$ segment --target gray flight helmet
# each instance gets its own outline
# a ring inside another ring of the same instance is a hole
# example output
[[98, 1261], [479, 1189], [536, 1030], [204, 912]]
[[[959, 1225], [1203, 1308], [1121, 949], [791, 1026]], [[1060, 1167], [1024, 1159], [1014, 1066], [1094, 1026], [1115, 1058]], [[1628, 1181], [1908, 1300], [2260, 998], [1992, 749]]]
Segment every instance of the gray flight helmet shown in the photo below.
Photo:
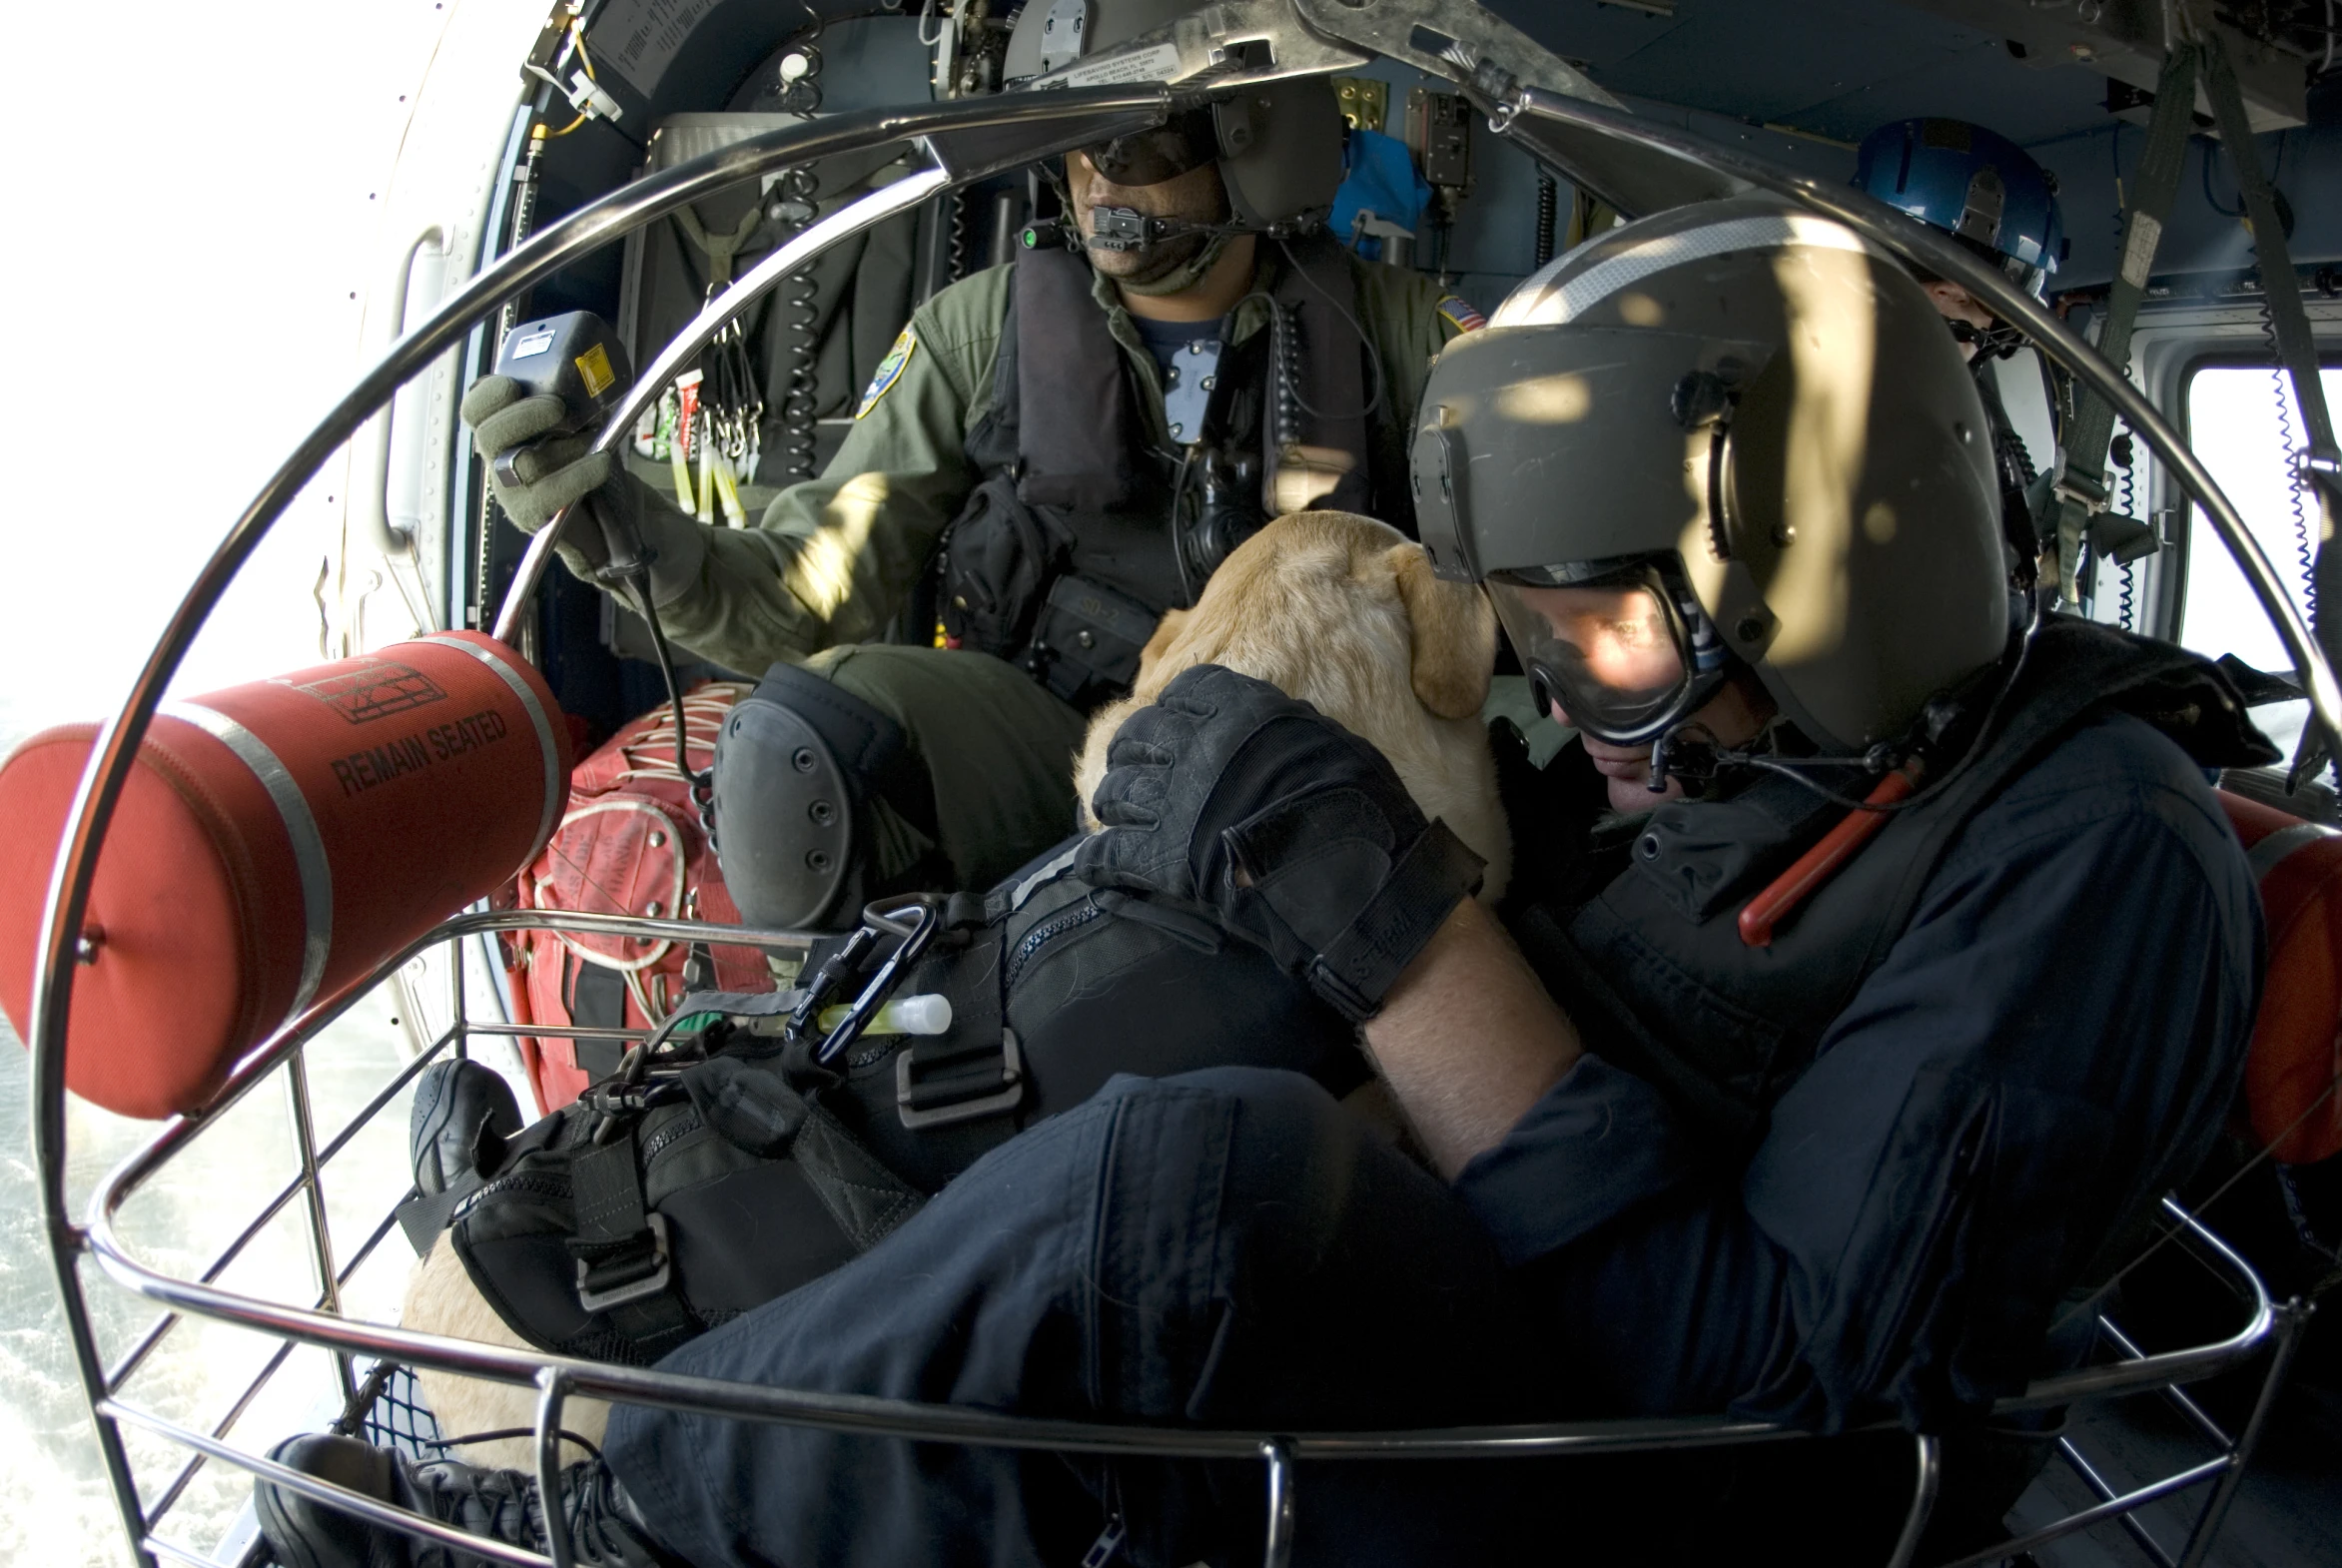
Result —
[[[1301, 232], [1325, 221], [1343, 174], [1342, 119], [1329, 81], [1309, 76], [1240, 88], [1213, 102], [1211, 110], [1218, 168], [1234, 219], [1246, 229], [1280, 234]], [[1046, 74], [1166, 25], [1198, 7], [1189, 0], [1028, 0], [1016, 23], [1004, 62], [1003, 79], [1013, 84]]]
[[1896, 260], [1836, 222], [1760, 197], [1684, 205], [1603, 234], [1524, 281], [1483, 329], [1443, 350], [1422, 396], [1411, 460], [1420, 533], [1440, 575], [1476, 581], [1522, 572], [1544, 581], [1573, 581], [1586, 565], [1672, 557], [1730, 652], [1755, 672], [1787, 718], [1825, 749], [1852, 754], [1907, 732], [1931, 696], [1993, 662], [2006, 646], [2009, 613], [1988, 425], [1971, 377], [1926, 295]]

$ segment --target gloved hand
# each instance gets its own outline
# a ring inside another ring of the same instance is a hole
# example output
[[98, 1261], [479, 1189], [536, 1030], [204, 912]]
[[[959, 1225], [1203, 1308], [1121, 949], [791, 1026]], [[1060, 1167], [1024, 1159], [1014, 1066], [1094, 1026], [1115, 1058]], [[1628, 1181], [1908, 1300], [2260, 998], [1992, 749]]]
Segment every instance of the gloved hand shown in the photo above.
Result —
[[518, 455], [511, 464], [521, 482], [509, 485], [496, 474], [495, 455], [534, 440], [562, 422], [566, 411], [560, 398], [551, 394], [527, 395], [519, 381], [492, 375], [473, 383], [458, 409], [487, 471], [488, 483], [502, 509], [521, 530], [533, 534], [565, 506], [584, 501], [584, 512], [564, 526], [555, 549], [574, 575], [587, 582], [600, 582], [599, 571], [609, 560], [608, 532], [636, 532], [651, 557], [652, 599], [662, 605], [679, 596], [695, 578], [706, 547], [698, 524], [620, 466], [614, 453], [592, 451], [593, 431], [553, 437]]
[[1229, 933], [1253, 942], [1347, 1018], [1357, 1022], [1376, 1014], [1387, 991], [1457, 904], [1479, 887], [1482, 862], [1442, 823], [1426, 821], [1382, 754], [1309, 706], [1249, 677], [1208, 664], [1180, 673], [1151, 706], [1132, 715], [1114, 739], [1092, 808], [1105, 828], [1082, 843], [1074, 867], [1094, 885], [1124, 888], [1201, 906]]

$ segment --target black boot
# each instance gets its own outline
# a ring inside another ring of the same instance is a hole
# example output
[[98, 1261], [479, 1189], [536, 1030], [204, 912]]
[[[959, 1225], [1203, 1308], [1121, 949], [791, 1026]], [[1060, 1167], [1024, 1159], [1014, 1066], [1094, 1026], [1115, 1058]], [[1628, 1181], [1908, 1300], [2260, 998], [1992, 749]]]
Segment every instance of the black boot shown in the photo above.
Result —
[[503, 1158], [505, 1140], [519, 1132], [523, 1126], [515, 1096], [500, 1074], [470, 1059], [451, 1059], [434, 1064], [417, 1078], [410, 1119], [410, 1156], [417, 1189], [427, 1195], [444, 1191], [467, 1174], [492, 1175]]
[[[281, 1464], [497, 1542], [545, 1552], [544, 1519], [535, 1478], [529, 1472], [483, 1468], [446, 1460], [418, 1464], [352, 1438], [312, 1433], [282, 1442], [270, 1456]], [[254, 1486], [258, 1520], [281, 1568], [491, 1568], [488, 1559], [372, 1524], [264, 1480]], [[608, 1469], [598, 1458], [570, 1464], [562, 1473], [561, 1512], [574, 1561], [582, 1568], [678, 1568], [678, 1561], [657, 1547]]]

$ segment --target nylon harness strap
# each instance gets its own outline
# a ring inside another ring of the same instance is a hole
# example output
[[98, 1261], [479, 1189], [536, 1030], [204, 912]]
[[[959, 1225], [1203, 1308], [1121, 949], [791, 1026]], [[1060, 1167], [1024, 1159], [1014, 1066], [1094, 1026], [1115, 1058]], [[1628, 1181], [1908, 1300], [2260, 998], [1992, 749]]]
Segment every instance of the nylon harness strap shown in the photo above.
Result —
[[[2175, 202], [2193, 120], [2199, 54], [2192, 43], [2178, 43], [2168, 51], [2159, 79], [2144, 150], [2137, 168], [2097, 353], [2120, 374], [2128, 374], [2131, 342], [2165, 224]], [[2077, 389], [2074, 415], [2065, 442], [2066, 468], [2057, 485], [2058, 589], [2065, 603], [2079, 603], [2079, 587], [2075, 580], [2081, 543], [2092, 514], [2104, 507], [2108, 494], [2104, 471], [2115, 417], [2111, 404], [2088, 389]]]
[[763, 212], [760, 204], [752, 204], [729, 235], [719, 236], [710, 233], [687, 203], [673, 214], [678, 230], [707, 257], [709, 275], [708, 288], [711, 294], [729, 285], [732, 280], [735, 257], [762, 223]]
[[646, 1207], [635, 1138], [630, 1135], [580, 1151], [570, 1165], [577, 1230], [566, 1246], [576, 1265], [579, 1303], [586, 1310], [606, 1313], [613, 1328], [654, 1359], [698, 1332], [701, 1326], [674, 1289], [674, 1265], [665, 1219]]

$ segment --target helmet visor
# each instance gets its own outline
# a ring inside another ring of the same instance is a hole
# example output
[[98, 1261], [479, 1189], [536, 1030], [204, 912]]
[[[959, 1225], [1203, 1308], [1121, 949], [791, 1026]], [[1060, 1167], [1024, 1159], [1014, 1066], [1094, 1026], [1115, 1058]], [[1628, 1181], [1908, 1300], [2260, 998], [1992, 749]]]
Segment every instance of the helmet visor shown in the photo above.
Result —
[[1486, 585], [1510, 641], [1547, 711], [1601, 739], [1619, 744], [1640, 744], [1688, 716], [1707, 695], [1700, 665], [1716, 661], [1698, 657], [1683, 614], [1656, 570], [1647, 568], [1584, 582], [1535, 581], [1548, 573], [1507, 572], [1490, 577]]
[[1133, 188], [1161, 184], [1216, 160], [1219, 154], [1217, 131], [1212, 114], [1207, 108], [1190, 111], [1158, 128], [1123, 136], [1082, 148], [1081, 153], [1101, 177], [1118, 186]]

